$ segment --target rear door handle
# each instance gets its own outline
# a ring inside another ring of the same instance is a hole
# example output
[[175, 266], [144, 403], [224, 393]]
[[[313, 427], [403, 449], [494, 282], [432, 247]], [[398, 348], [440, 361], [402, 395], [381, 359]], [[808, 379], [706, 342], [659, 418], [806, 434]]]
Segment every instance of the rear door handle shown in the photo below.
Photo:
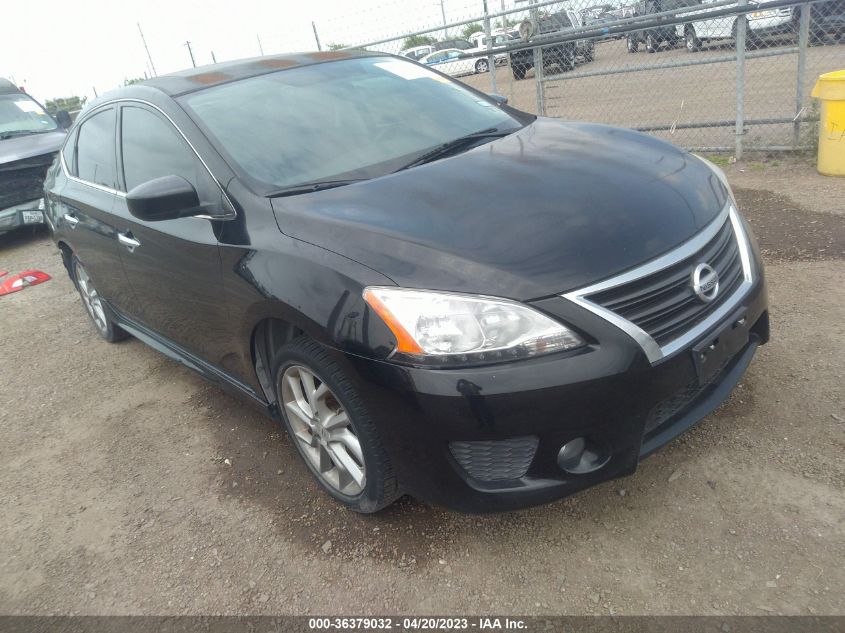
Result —
[[80, 220], [76, 216], [69, 213], [65, 213], [62, 218], [69, 224], [71, 228], [75, 228]]
[[118, 240], [122, 245], [126, 247], [131, 254], [141, 243], [132, 234], [130, 230], [129, 232], [125, 233], [118, 232], [117, 236]]

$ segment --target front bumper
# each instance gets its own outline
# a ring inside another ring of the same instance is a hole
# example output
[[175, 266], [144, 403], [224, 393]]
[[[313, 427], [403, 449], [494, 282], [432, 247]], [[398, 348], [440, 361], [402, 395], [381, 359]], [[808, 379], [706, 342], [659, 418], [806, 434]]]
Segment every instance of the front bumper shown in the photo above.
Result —
[[23, 226], [33, 226], [45, 224], [44, 205], [43, 197], [0, 210], [0, 234], [10, 231]]
[[[521, 362], [468, 369], [440, 370], [408, 367], [352, 356], [346, 357], [379, 430], [403, 491], [423, 500], [466, 512], [489, 512], [509, 510], [556, 500], [607, 480], [634, 473], [639, 461], [714, 410], [730, 393], [744, 373], [758, 345], [767, 342], [769, 335], [766, 288], [762, 272], [737, 306], [747, 318], [748, 340], [704, 386], [696, 386], [698, 377], [690, 349], [719, 330], [720, 324], [680, 351], [652, 366], [637, 343], [617, 328], [559, 296], [541, 301], [541, 308], [560, 315], [577, 328], [594, 334], [598, 342], [580, 350]], [[557, 464], [561, 446], [582, 436], [606, 451], [607, 461], [600, 469], [584, 474], [567, 473]], [[481, 458], [496, 472], [508, 472], [526, 451], [532, 451], [525, 473], [508, 479], [479, 480], [458, 463], [466, 458], [465, 446], [483, 441]], [[517, 441], [504, 452], [485, 448], [501, 441]], [[659, 410], [662, 416], [655, 427], [655, 412]]]

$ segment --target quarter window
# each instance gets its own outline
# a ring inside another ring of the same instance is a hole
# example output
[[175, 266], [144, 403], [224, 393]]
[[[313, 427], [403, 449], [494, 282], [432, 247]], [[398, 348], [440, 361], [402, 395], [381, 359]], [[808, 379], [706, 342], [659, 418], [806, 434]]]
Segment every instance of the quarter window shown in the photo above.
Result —
[[210, 178], [204, 167], [184, 140], [172, 126], [157, 115], [143, 108], [127, 106], [122, 109], [121, 137], [124, 179], [128, 191], [138, 185], [160, 177], [175, 175], [184, 178], [195, 187], [202, 198], [202, 191], [208, 191]]
[[79, 128], [75, 128], [69, 135], [62, 150], [62, 153], [65, 164], [70, 174], [74, 176], [78, 175], [76, 164], [76, 158], [75, 154], [77, 137]]
[[115, 149], [114, 140], [115, 118], [115, 110], [110, 108], [94, 115], [82, 123], [78, 134], [76, 158], [77, 176], [83, 180], [112, 188], [116, 188]]

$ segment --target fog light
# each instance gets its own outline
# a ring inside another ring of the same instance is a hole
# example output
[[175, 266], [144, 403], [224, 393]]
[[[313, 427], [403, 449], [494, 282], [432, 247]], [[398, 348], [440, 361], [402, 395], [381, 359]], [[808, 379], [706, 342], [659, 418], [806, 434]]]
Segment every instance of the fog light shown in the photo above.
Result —
[[583, 436], [570, 441], [563, 445], [558, 454], [557, 461], [559, 467], [567, 473], [576, 474], [584, 474], [596, 471], [608, 463], [610, 456], [610, 452], [608, 448]]

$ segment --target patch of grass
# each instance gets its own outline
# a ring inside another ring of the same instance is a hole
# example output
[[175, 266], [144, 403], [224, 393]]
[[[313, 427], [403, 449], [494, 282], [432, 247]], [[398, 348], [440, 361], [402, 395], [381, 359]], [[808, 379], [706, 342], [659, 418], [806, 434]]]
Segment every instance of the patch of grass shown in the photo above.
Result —
[[758, 162], [754, 162], [749, 164], [749, 168], [752, 170], [757, 171], [761, 171], [766, 169], [766, 164]]
[[731, 164], [730, 156], [718, 155], [714, 154], [712, 155], [705, 155], [704, 157], [711, 162], [721, 167], [726, 167]]

